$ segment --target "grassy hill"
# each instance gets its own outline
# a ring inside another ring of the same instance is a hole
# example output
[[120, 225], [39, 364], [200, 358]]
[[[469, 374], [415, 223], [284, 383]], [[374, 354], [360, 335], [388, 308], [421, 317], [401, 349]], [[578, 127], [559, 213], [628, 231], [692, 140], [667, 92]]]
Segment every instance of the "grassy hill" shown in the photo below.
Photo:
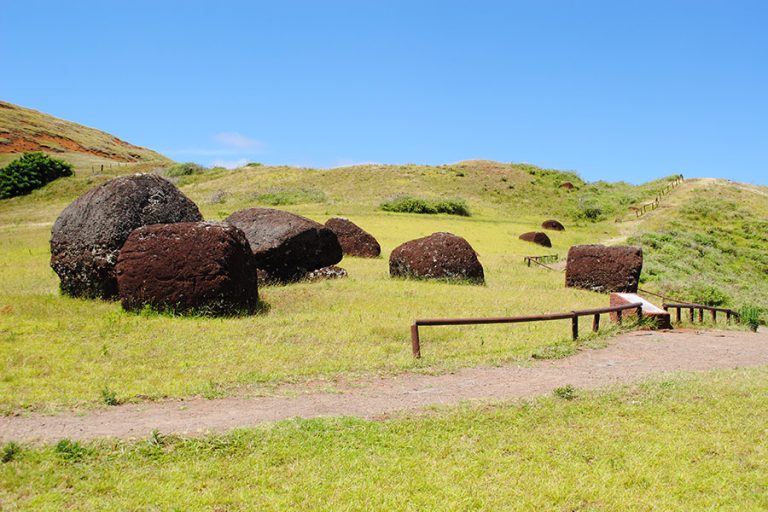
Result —
[[0, 165], [4, 165], [21, 153], [31, 151], [40, 151], [55, 154], [59, 157], [81, 166], [109, 164], [116, 162], [168, 162], [167, 158], [151, 150], [133, 145], [105, 132], [51, 116], [43, 113], [6, 102], [0, 101]]
[[746, 303], [755, 304], [768, 312], [768, 189], [721, 180], [696, 180], [686, 186], [662, 215], [649, 219], [635, 235], [629, 238], [629, 243], [643, 245], [645, 252], [645, 266], [642, 278], [644, 284], [670, 296], [693, 302], [738, 308]]
[[[423, 360], [411, 358], [407, 328], [415, 317], [520, 315], [605, 306], [607, 296], [564, 287], [562, 272], [524, 266], [522, 256], [557, 253], [562, 259], [571, 245], [583, 243], [637, 243], [645, 248], [643, 287], [683, 299], [738, 306], [751, 302], [768, 309], [768, 189], [719, 180], [689, 179], [663, 200], [659, 208], [638, 219], [629, 209], [656, 198], [669, 178], [636, 186], [625, 183], [586, 183], [576, 174], [521, 164], [473, 161], [444, 165], [366, 165], [331, 170], [252, 165], [237, 170], [201, 169], [191, 175], [175, 176], [169, 161], [151, 152], [117, 166], [110, 151], [133, 151], [119, 143], [82, 139], [73, 124], [47, 125], [46, 131], [107, 154], [60, 152], [75, 165], [75, 176], [59, 179], [26, 196], [0, 201], [0, 414], [95, 408], [118, 402], [296, 393], [307, 389], [333, 391], [337, 381], [354, 382], [357, 376], [408, 371], [437, 373], [474, 365], [527, 364], [532, 358], [556, 358], [602, 343], [600, 337], [584, 336], [577, 344], [569, 339], [569, 322], [428, 328], [422, 332]], [[611, 391], [577, 392], [572, 400], [554, 397], [517, 404], [469, 406], [372, 422], [351, 418], [286, 421], [276, 425], [190, 440], [156, 433], [147, 441], [71, 443], [36, 448], [10, 443], [0, 448], [0, 503], [32, 510], [166, 507], [185, 503], [193, 509], [287, 508], [490, 509], [507, 508], [581, 510], [727, 508], [764, 509], [765, 442], [765, 368], [685, 376], [664, 376], [653, 382]], [[260, 288], [267, 310], [256, 316], [220, 319], [125, 313], [116, 302], [73, 299], [59, 295], [57, 277], [48, 266], [50, 229], [59, 212], [78, 195], [116, 175], [155, 171], [174, 181], [214, 221], [247, 206], [273, 206], [321, 221], [336, 215], [347, 216], [378, 237], [384, 251], [379, 259], [344, 258], [349, 279]], [[478, 252], [488, 280], [484, 286], [390, 279], [387, 256], [399, 243], [437, 231], [449, 231], [465, 237]], [[426, 199], [456, 199], [467, 203], [471, 217], [382, 212], [381, 203], [405, 195]], [[549, 250], [518, 240], [518, 234], [536, 229], [549, 217], [565, 223], [565, 233], [550, 233], [554, 246]], [[0, 121], [26, 111], [0, 104]], [[605, 324], [601, 337], [617, 332]]]
[[[628, 237], [646, 247], [648, 264], [643, 278], [650, 289], [669, 290], [695, 276], [725, 291], [732, 305], [762, 300], [757, 290], [765, 284], [764, 267], [754, 267], [741, 252], [733, 257], [731, 278], [760, 285], [730, 288], [713, 277], [724, 268], [665, 263], [669, 251], [677, 245], [655, 239], [680, 224], [693, 236], [726, 236], [720, 230], [707, 235], [717, 215], [732, 215], [731, 202], [740, 204], [738, 234], [754, 233], [768, 217], [768, 198], [762, 189], [743, 188], [728, 202], [720, 192], [739, 186], [719, 181], [689, 181], [664, 200], [661, 208], [638, 220], [627, 208], [652, 200], [669, 181], [665, 179], [638, 186], [622, 183], [586, 183], [574, 174], [519, 164], [474, 161], [438, 166], [360, 166], [326, 170], [251, 165], [237, 170], [209, 169], [194, 175], [170, 178], [199, 205], [206, 219], [219, 220], [238, 209], [254, 205], [279, 207], [321, 221], [336, 215], [347, 216], [374, 234], [384, 247], [381, 259], [345, 258], [341, 263], [351, 275], [345, 280], [261, 288], [260, 294], [271, 310], [255, 317], [215, 319], [125, 314], [117, 303], [74, 299], [59, 296], [57, 276], [48, 267], [50, 227], [64, 206], [84, 191], [116, 175], [140, 171], [169, 172], [149, 162], [109, 168], [102, 173], [80, 166], [71, 178], [60, 179], [27, 196], [0, 202], [0, 332], [11, 342], [0, 344], [0, 362], [6, 370], [0, 384], [0, 407], [9, 412], [23, 408], [48, 409], [96, 406], [105, 392], [129, 401], [175, 397], [279, 392], [279, 385], [319, 379], [332, 387], [335, 378], [363, 373], [396, 373], [404, 370], [438, 372], [465, 366], [499, 364], [539, 357], [559, 357], [580, 348], [570, 340], [567, 322], [508, 326], [432, 328], [423, 333], [425, 359], [413, 361], [408, 348], [408, 325], [414, 317], [513, 315], [540, 313], [606, 305], [606, 296], [563, 287], [563, 273], [525, 267], [522, 256], [552, 253], [564, 258], [571, 244], [622, 241]], [[438, 231], [449, 231], [467, 238], [479, 253], [488, 278], [485, 287], [395, 280], [388, 277], [387, 257], [399, 243]], [[469, 217], [383, 212], [380, 203], [404, 193], [425, 198], [464, 199], [473, 214]], [[520, 233], [538, 229], [543, 220], [553, 217], [567, 224], [565, 233], [551, 233], [554, 245], [551, 251], [516, 239]], [[752, 236], [741, 244], [759, 259], [768, 246], [764, 238]], [[712, 208], [692, 210], [702, 193], [712, 198]], [[571, 192], [559, 187], [564, 180], [576, 185]], [[598, 215], [585, 216], [586, 209], [597, 210]]]
[[[507, 326], [432, 328], [423, 333], [425, 359], [413, 361], [408, 346], [408, 326], [415, 317], [523, 315], [606, 305], [606, 296], [564, 287], [563, 273], [524, 266], [524, 255], [557, 254], [563, 259], [572, 244], [637, 242], [646, 248], [646, 265], [642, 278], [644, 287], [682, 298], [738, 306], [751, 302], [767, 308], [768, 190], [719, 180], [689, 180], [663, 200], [660, 208], [638, 219], [629, 209], [652, 200], [670, 183], [671, 177], [636, 186], [627, 183], [585, 182], [577, 174], [526, 165], [473, 160], [444, 165], [368, 165], [331, 169], [311, 169], [253, 164], [236, 170], [195, 168], [191, 174], [178, 176], [168, 160], [153, 152], [130, 146], [107, 134], [4, 103], [0, 105], [0, 130], [7, 134], [9, 123], [16, 127], [13, 141], [71, 140], [92, 152], [74, 153], [75, 175], [49, 184], [26, 196], [0, 201], [0, 334], [7, 343], [0, 343], [0, 409], [10, 413], [24, 408], [49, 409], [96, 406], [105, 394], [126, 401], [179, 397], [278, 392], [281, 384], [320, 379], [330, 387], [336, 378], [363, 373], [396, 373], [404, 370], [438, 372], [465, 366], [499, 364], [539, 357], [559, 357], [580, 348], [570, 340], [568, 322]], [[48, 266], [50, 226], [64, 207], [87, 190], [117, 175], [154, 171], [167, 176], [199, 206], [206, 219], [217, 220], [248, 206], [273, 206], [321, 221], [342, 214], [376, 235], [384, 250], [380, 259], [345, 258], [341, 263], [350, 273], [348, 280], [261, 288], [260, 295], [270, 308], [265, 314], [241, 318], [215, 319], [127, 314], [116, 303], [65, 298], [58, 293], [58, 278]], [[486, 274], [485, 286], [394, 280], [388, 276], [387, 257], [397, 244], [438, 231], [449, 231], [466, 238], [478, 252]], [[471, 217], [384, 212], [381, 203], [406, 195], [424, 199], [457, 199], [467, 204]], [[552, 250], [517, 240], [520, 233], [535, 230], [549, 217], [565, 223], [565, 233], [551, 233]], [[124, 161], [122, 165], [97, 166], [92, 163], [102, 155]], [[49, 151], [70, 149], [50, 142]], [[560, 187], [570, 181], [573, 190]], [[587, 336], [581, 343], [596, 343]]]

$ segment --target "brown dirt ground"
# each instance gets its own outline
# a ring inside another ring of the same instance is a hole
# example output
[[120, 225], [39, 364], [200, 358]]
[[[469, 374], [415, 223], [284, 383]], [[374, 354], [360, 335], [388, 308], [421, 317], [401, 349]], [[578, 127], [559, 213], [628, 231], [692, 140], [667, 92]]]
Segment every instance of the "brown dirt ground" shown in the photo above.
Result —
[[195, 436], [297, 417], [346, 416], [380, 419], [396, 413], [418, 411], [435, 405], [454, 405], [467, 400], [511, 400], [550, 394], [555, 388], [570, 384], [578, 388], [589, 389], [634, 382], [655, 375], [671, 372], [762, 366], [768, 364], [768, 332], [755, 334], [735, 331], [705, 332], [677, 330], [668, 332], [634, 332], [617, 337], [604, 349], [586, 350], [566, 359], [540, 362], [528, 367], [511, 366], [490, 368], [470, 368], [443, 375], [405, 374], [393, 377], [363, 380], [343, 386], [340, 393], [311, 392], [293, 397], [232, 398], [209, 400], [199, 399], [131, 404], [106, 408], [83, 414], [69, 413], [53, 416], [38, 414], [0, 418], [0, 441], [50, 442], [63, 438], [84, 440], [98, 438], [140, 438], [148, 436], [154, 428], [164, 433]]

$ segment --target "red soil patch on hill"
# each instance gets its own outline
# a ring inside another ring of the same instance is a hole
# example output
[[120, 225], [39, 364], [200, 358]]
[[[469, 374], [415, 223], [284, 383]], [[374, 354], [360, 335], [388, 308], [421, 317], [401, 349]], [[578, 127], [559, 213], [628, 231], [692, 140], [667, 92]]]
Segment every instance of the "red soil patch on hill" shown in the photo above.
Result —
[[[33, 151], [54, 152], [63, 152], [67, 151], [88, 154], [99, 157], [119, 161], [128, 162], [141, 160], [140, 156], [131, 157], [117, 154], [92, 148], [85, 147], [71, 139], [64, 137], [47, 133], [36, 134], [34, 138], [16, 135], [6, 132], [0, 132], [0, 142], [0, 154], [21, 153]], [[125, 147], [137, 147], [127, 143], [115, 137], [114, 142]]]

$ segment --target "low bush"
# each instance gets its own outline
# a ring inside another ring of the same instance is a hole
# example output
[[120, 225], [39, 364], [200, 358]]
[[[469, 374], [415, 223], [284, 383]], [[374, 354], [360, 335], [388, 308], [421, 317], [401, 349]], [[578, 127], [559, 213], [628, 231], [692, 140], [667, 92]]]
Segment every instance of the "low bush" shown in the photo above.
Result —
[[257, 193], [253, 195], [253, 199], [260, 203], [272, 206], [303, 204], [322, 203], [326, 201], [326, 197], [323, 191], [312, 189], [297, 188], [299, 189], [272, 189], [265, 192]]
[[7, 442], [0, 450], [0, 462], [4, 463], [8, 463], [14, 460], [18, 456], [21, 451], [21, 446], [14, 442]]
[[410, 196], [402, 196], [383, 203], [379, 206], [382, 210], [392, 212], [426, 214], [437, 214], [442, 213], [451, 215], [466, 216], [471, 216], [468, 206], [465, 201], [457, 199], [449, 200], [432, 200], [417, 198]]
[[571, 384], [567, 384], [567, 385], [560, 387], [554, 389], [553, 392], [554, 396], [566, 400], [574, 400], [577, 396], [577, 392], [575, 387]]
[[41, 152], [24, 153], [20, 158], [13, 161], [4, 168], [0, 169], [0, 200], [27, 194], [61, 177], [71, 176], [73, 172], [72, 165], [65, 161], [51, 157]]
[[69, 461], [77, 461], [81, 459], [91, 451], [79, 443], [80, 442], [70, 440], [65, 438], [58, 442], [54, 447], [54, 451], [61, 459]]
[[192, 162], [188, 162], [184, 163], [175, 164], [167, 169], [166, 174], [170, 177], [174, 177], [189, 176], [203, 173], [208, 169], [198, 164]]
[[762, 322], [762, 309], [754, 305], [749, 304], [743, 306], [740, 310], [740, 320], [742, 324], [750, 328], [752, 331], [757, 332], [758, 329]]
[[731, 301], [729, 295], [717, 287], [704, 285], [696, 283], [684, 291], [685, 297], [689, 297], [690, 301], [697, 304], [701, 304], [714, 307], [719, 307], [728, 305]]

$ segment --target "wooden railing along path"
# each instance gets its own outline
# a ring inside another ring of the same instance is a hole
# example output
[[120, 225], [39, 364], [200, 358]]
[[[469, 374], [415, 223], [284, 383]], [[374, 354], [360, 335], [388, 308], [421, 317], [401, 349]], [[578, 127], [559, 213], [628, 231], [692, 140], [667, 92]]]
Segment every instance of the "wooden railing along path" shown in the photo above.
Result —
[[726, 320], [730, 323], [732, 319], [736, 319], [736, 321], [740, 321], [740, 314], [733, 310], [726, 308], [720, 308], [698, 304], [680, 303], [678, 304], [664, 303], [662, 307], [666, 312], [672, 309], [676, 310], [676, 322], [682, 322], [682, 310], [686, 309], [689, 310], [689, 318], [693, 324], [696, 320], [696, 311], [698, 311], [698, 322], [704, 322], [704, 311], [708, 311], [711, 312], [712, 321], [717, 323], [717, 313], [720, 312], [726, 314]]
[[618, 323], [622, 322], [623, 312], [632, 309], [636, 310], [637, 318], [642, 318], [642, 303], [633, 303], [624, 305], [604, 308], [582, 310], [560, 313], [529, 316], [505, 317], [475, 318], [418, 319], [413, 322], [411, 329], [412, 352], [415, 358], [421, 358], [421, 349], [419, 327], [424, 326], [476, 325], [486, 324], [521, 323], [570, 319], [572, 324], [572, 337], [575, 341], [579, 336], [579, 318], [583, 316], [593, 316], [592, 331], [597, 332], [600, 326], [600, 315], [605, 314], [615, 313]]
[[[681, 184], [684, 180], [683, 176], [679, 175], [663, 189], [659, 193], [653, 201], [643, 204], [638, 207], [630, 207], [629, 210], [635, 213], [637, 218], [638, 218], [644, 215], [648, 212], [657, 209], [660, 205], [662, 198], [669, 194]], [[622, 222], [622, 220], [617, 217], [616, 222]]]

